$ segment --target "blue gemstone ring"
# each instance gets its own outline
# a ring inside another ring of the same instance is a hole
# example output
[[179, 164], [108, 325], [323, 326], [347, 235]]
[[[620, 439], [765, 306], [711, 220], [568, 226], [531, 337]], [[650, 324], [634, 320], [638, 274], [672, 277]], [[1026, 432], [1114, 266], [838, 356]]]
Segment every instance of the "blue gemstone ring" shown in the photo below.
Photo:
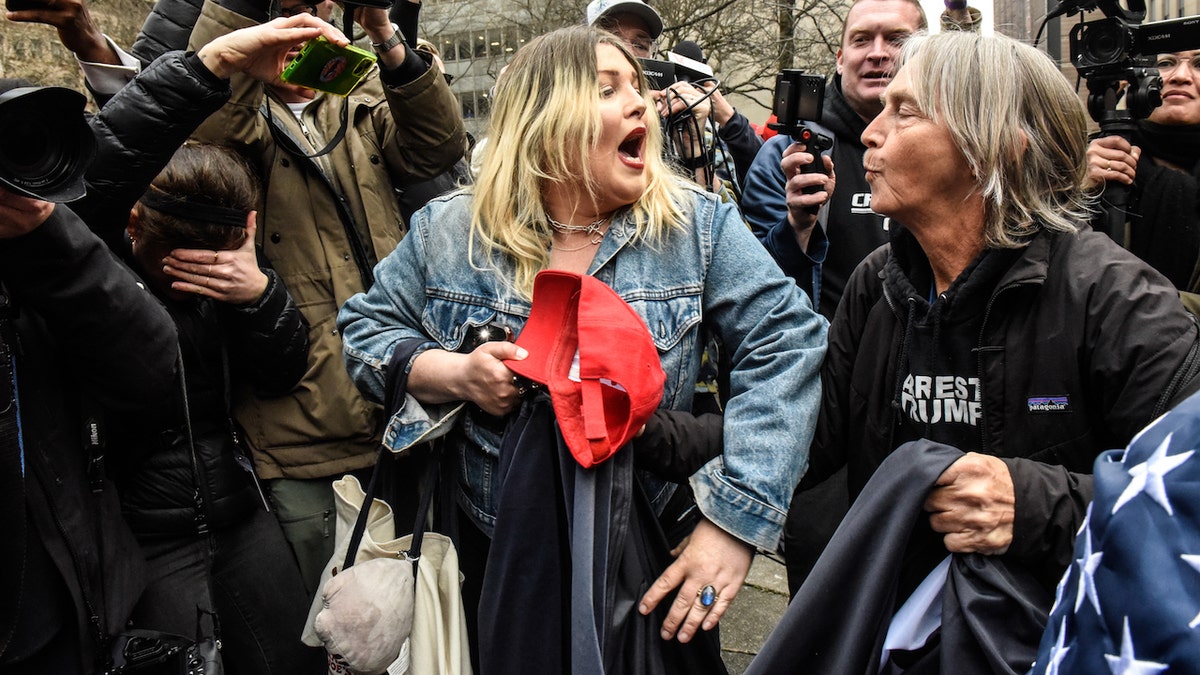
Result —
[[706, 585], [696, 592], [701, 606], [708, 608], [712, 607], [715, 602], [718, 598], [716, 591], [712, 585]]

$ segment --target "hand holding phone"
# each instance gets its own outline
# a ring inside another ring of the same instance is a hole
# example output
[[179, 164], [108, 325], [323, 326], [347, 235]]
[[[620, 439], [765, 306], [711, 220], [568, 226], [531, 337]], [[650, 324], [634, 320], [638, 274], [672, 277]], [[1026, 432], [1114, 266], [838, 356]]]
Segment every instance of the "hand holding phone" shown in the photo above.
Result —
[[366, 76], [377, 59], [373, 53], [351, 45], [339, 47], [322, 36], [308, 42], [297, 57], [283, 71], [281, 78], [284, 82], [341, 96], [347, 96]]

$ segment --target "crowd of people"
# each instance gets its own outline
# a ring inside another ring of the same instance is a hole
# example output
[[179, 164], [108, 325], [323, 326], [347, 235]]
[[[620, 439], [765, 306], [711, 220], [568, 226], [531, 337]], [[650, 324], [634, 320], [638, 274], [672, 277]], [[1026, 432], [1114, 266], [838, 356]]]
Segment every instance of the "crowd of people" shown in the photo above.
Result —
[[[13, 533], [0, 612], [0, 673], [345, 673], [346, 656], [302, 642], [339, 538], [333, 482], [348, 473], [382, 491], [402, 526], [424, 497], [457, 550], [470, 672], [723, 673], [718, 627], [742, 588], [757, 550], [784, 554], [793, 600], [749, 673], [1089, 673], [1096, 663], [1191, 673], [1200, 659], [1188, 635], [1149, 640], [1153, 613], [1116, 612], [1087, 580], [1105, 572], [1092, 548], [1094, 472], [1163, 415], [1184, 435], [1200, 380], [1200, 205], [1191, 135], [1200, 120], [1200, 54], [1159, 54], [1163, 101], [1131, 136], [1090, 137], [1086, 110], [1071, 85], [1045, 53], [1001, 35], [980, 35], [978, 10], [951, 0], [934, 36], [917, 0], [853, 0], [815, 131], [833, 140], [823, 154], [784, 134], [763, 142], [711, 79], [648, 85], [665, 20], [642, 0], [592, 0], [581, 23], [534, 38], [517, 51], [496, 83], [486, 139], [472, 149], [435, 49], [418, 39], [420, 2], [341, 7], [377, 60], [346, 97], [287, 82], [281, 72], [315, 38], [346, 49], [334, 0], [158, 0], [130, 53], [99, 32], [83, 0], [49, 0], [6, 19], [51, 25], [78, 61], [99, 111], [84, 119], [81, 94], [59, 90], [47, 98], [80, 127], [89, 159], [64, 193], [25, 179], [25, 165], [0, 162], [0, 492]], [[1191, 458], [1163, 430], [1156, 450], [1142, 441], [1113, 513], [1139, 498], [1173, 516], [1167, 474]], [[1105, 187], [1132, 189], [1124, 239], [1103, 229]], [[1200, 545], [1181, 536], [1160, 541], [1186, 564], [1165, 576], [1191, 573]], [[37, 91], [33, 82], [0, 79], [0, 113], [8, 91]]]

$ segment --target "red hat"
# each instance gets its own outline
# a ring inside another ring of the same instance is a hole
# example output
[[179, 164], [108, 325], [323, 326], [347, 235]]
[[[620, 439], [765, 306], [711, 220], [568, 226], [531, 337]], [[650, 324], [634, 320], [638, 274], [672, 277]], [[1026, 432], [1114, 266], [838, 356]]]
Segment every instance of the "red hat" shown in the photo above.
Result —
[[654, 342], [642, 318], [608, 286], [592, 277], [556, 270], [545, 270], [536, 275], [531, 314], [515, 343], [528, 351], [527, 359], [505, 361], [513, 372], [547, 386], [559, 426], [568, 447], [580, 465], [588, 469], [604, 461], [631, 440], [652, 415], [661, 401], [665, 377]]

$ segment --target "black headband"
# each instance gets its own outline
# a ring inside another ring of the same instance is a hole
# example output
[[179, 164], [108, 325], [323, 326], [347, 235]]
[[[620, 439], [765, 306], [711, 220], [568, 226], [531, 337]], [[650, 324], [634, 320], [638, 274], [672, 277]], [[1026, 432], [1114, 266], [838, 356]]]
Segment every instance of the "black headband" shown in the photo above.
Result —
[[245, 228], [249, 211], [236, 209], [212, 204], [191, 201], [171, 196], [152, 186], [139, 200], [144, 206], [187, 221], [197, 221], [213, 225], [239, 227]]

